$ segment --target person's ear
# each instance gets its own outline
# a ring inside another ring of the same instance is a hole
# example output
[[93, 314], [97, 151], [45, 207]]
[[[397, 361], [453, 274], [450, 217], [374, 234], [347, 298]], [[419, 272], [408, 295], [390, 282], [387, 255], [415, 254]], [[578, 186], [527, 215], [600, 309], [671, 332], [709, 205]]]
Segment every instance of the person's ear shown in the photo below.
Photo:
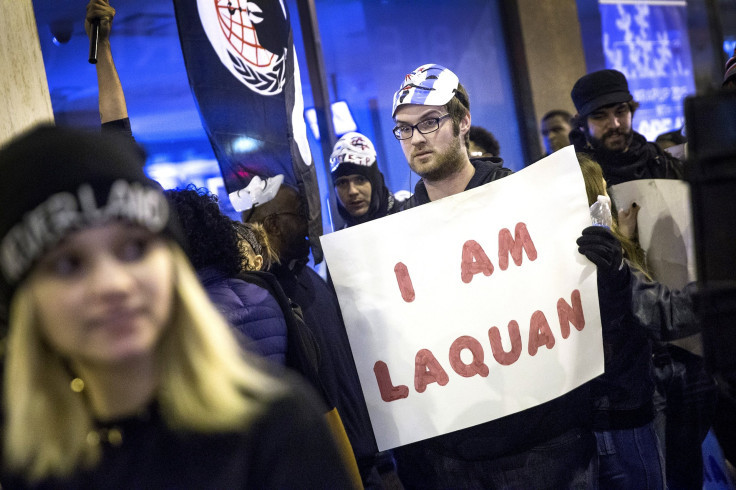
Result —
[[259, 254], [258, 254], [254, 256], [253, 263], [254, 270], [260, 271], [263, 267], [263, 256]]
[[460, 119], [459, 125], [460, 135], [464, 137], [467, 132], [468, 134], [471, 124], [471, 115], [469, 111]]
[[280, 236], [281, 232], [280, 228], [278, 225], [278, 217], [275, 213], [264, 217], [261, 223], [268, 236]]

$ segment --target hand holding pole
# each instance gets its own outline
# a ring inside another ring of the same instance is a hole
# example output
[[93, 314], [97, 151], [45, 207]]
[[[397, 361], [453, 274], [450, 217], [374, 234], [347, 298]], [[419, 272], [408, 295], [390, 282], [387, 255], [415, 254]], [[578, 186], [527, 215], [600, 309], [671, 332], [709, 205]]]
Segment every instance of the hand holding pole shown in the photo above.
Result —
[[95, 17], [91, 24], [90, 35], [90, 39], [89, 56], [88, 60], [90, 64], [97, 64], [98, 44], [99, 37], [100, 19]]

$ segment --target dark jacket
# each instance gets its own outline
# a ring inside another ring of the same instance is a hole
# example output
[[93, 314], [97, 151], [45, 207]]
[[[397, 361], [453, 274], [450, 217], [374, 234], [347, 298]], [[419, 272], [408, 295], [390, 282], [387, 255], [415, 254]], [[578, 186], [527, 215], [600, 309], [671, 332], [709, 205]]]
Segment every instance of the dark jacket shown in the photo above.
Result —
[[209, 267], [196, 271], [210, 298], [236, 332], [242, 346], [273, 361], [283, 365], [285, 362], [287, 346], [287, 327], [281, 308], [275, 298], [266, 290], [261, 287], [238, 278], [232, 278], [215, 268]]
[[101, 124], [101, 131], [104, 133], [111, 133], [120, 135], [122, 137], [126, 137], [134, 141], [135, 141], [133, 136], [129, 118], [122, 118], [124, 119], [115, 120], [104, 123]]
[[[606, 322], [604, 318], [604, 348], [606, 352], [606, 374], [594, 384], [594, 402], [597, 408], [608, 410], [607, 413], [596, 410], [595, 425], [599, 429], [632, 427], [639, 426], [651, 419], [649, 415], [654, 387], [651, 356], [653, 349], [668, 357], [665, 342], [695, 334], [701, 329], [693, 312], [691, 296], [693, 284], [680, 291], [672, 290], [658, 283], [646, 280], [638, 271], [633, 275], [631, 292], [630, 315], [615, 328], [606, 341]], [[655, 144], [647, 141], [641, 134], [634, 132], [632, 142], [626, 152], [613, 152], [600, 148], [593, 148], [587, 141], [583, 132], [575, 128], [569, 135], [577, 151], [587, 153], [600, 164], [608, 186], [630, 181], [645, 179], [684, 179], [684, 168], [682, 162]], [[601, 314], [603, 318], [606, 307], [601, 300]], [[627, 414], [620, 410], [634, 410]], [[599, 291], [605, 290], [599, 284]], [[617, 307], [614, 300], [613, 308]]]
[[319, 372], [323, 387], [332, 405], [336, 407], [340, 415], [353, 450], [364, 484], [368, 488], [381, 488], [380, 481], [375, 481], [378, 476], [375, 457], [378, 450], [349, 342], [336, 295], [328, 283], [304, 262], [293, 262], [288, 265], [280, 264], [271, 268], [287, 296], [301, 307], [305, 323], [312, 331], [319, 345], [321, 363]]
[[598, 430], [613, 430], [639, 427], [653, 420], [654, 416], [653, 397], [655, 385], [652, 375], [652, 340], [673, 340], [691, 335], [700, 329], [693, 308], [691, 295], [694, 283], [681, 290], [671, 290], [662, 284], [648, 280], [644, 274], [627, 265], [626, 279], [617, 284], [612, 284], [600, 275], [598, 283], [605, 365], [605, 373], [590, 383], [594, 411], [593, 416], [593, 429]]
[[683, 163], [675, 157], [661, 149], [658, 145], [647, 141], [641, 134], [634, 132], [632, 142], [626, 152], [614, 152], [599, 148], [593, 148], [587, 142], [583, 133], [579, 130], [573, 130], [570, 135], [570, 140], [574, 143], [576, 151], [589, 154], [601, 167], [608, 186], [612, 186], [617, 184], [634, 180], [651, 179], [683, 179], [684, 175]]
[[0, 471], [0, 483], [3, 489], [78, 490], [106, 489], [111, 490], [146, 489], [176, 490], [193, 489], [348, 489], [353, 487], [324, 420], [321, 403], [298, 384], [291, 384], [276, 396], [251, 395], [258, 412], [244, 430], [235, 432], [209, 433], [176, 430], [169, 428], [155, 402], [145, 413], [97, 425], [101, 433], [115, 428], [122, 434], [122, 444], [114, 445], [101, 441], [103, 458], [95, 468], [64, 479], [48, 479], [33, 485], [15, 476]]
[[[475, 167], [475, 172], [470, 181], [464, 190], [468, 190], [501, 178], [511, 174], [513, 170], [503, 167], [503, 160], [499, 157], [484, 157], [486, 158], [472, 159], [471, 164]], [[423, 180], [419, 180], [415, 186], [414, 194], [408, 199], [400, 203], [398, 210], [401, 211], [415, 207], [430, 202], [428, 194]]]
[[[416, 453], [421, 453], [424, 447], [429, 447], [432, 451], [455, 458], [470, 461], [483, 461], [528, 450], [536, 445], [561, 435], [570, 430], [582, 427], [590, 427], [590, 402], [587, 384], [553, 400], [506, 417], [397, 448], [393, 450], [400, 468], [404, 459], [408, 461], [413, 460]], [[502, 160], [497, 157], [470, 160], [476, 170], [465, 190], [474, 188], [509, 175], [513, 172], [502, 166]], [[420, 180], [415, 187], [415, 192], [402, 209], [406, 209], [430, 202], [424, 183]]]

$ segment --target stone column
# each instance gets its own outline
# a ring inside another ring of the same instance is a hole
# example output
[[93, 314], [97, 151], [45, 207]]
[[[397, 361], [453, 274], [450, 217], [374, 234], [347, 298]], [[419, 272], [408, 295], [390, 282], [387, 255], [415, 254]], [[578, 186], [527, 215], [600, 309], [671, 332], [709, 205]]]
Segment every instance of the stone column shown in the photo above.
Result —
[[510, 25], [508, 35], [512, 43], [511, 60], [517, 65], [516, 74], [523, 99], [520, 109], [525, 118], [520, 127], [524, 132], [530, 158], [537, 159], [543, 155], [543, 147], [539, 129], [539, 121], [546, 112], [553, 109], [563, 109], [576, 114], [570, 96], [570, 91], [576, 80], [587, 72], [578, 17], [576, 0], [541, 1], [537, 0], [503, 0]]
[[0, 146], [15, 135], [42, 121], [53, 123], [54, 119], [34, 13], [31, 0], [0, 0]]

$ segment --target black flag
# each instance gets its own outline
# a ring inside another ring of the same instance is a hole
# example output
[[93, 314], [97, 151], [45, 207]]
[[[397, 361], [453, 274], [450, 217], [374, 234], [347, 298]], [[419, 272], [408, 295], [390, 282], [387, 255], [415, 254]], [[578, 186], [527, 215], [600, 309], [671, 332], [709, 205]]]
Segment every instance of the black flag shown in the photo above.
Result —
[[322, 234], [321, 208], [316, 173], [307, 140], [298, 64], [294, 47], [289, 13], [284, 2], [277, 0], [174, 0], [178, 29], [188, 77], [203, 124], [215, 152], [226, 188], [234, 208], [241, 211], [270, 200], [281, 185], [286, 184], [298, 189], [308, 211], [310, 240], [315, 264], [323, 259], [318, 237]]

